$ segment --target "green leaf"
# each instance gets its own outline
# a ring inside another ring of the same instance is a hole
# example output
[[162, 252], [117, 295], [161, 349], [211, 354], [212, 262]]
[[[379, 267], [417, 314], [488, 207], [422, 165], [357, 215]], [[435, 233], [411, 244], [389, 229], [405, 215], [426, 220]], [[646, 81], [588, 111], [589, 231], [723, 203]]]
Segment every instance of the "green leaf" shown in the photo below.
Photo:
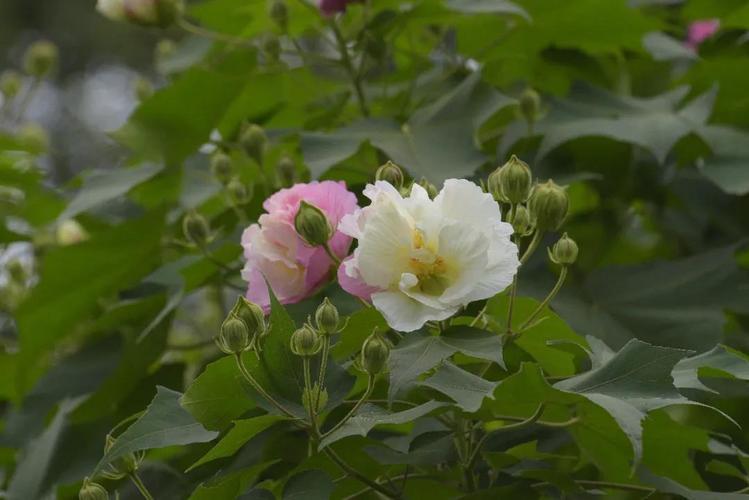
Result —
[[446, 4], [448, 8], [466, 14], [482, 14], [486, 13], [493, 14], [514, 14], [523, 17], [530, 22], [530, 15], [521, 7], [516, 4], [506, 0], [448, 0]]
[[682, 42], [664, 33], [655, 31], [646, 34], [643, 38], [643, 45], [646, 49], [656, 61], [665, 61], [694, 60], [698, 59], [697, 54]]
[[702, 174], [727, 193], [735, 195], [743, 195], [749, 192], [749, 134], [737, 129], [718, 125], [709, 125], [701, 128], [698, 133], [707, 143], [712, 151], [713, 155], [702, 159], [698, 164]]
[[188, 500], [210, 500], [236, 498], [247, 490], [257, 479], [260, 474], [270, 466], [278, 462], [278, 460], [272, 460], [272, 461], [260, 463], [216, 478], [213, 478], [203, 483], [195, 489]]
[[712, 368], [731, 375], [736, 378], [749, 381], [749, 359], [743, 354], [720, 344], [709, 351], [680, 361], [676, 365], [672, 373], [676, 387], [683, 389], [695, 389], [710, 392], [716, 392], [704, 385], [699, 378], [700, 368]]
[[491, 397], [497, 383], [488, 381], [461, 368], [447, 361], [431, 376], [418, 384], [434, 389], [445, 394], [455, 401], [460, 408], [468, 412], [476, 412], [481, 406], [484, 398]]
[[330, 477], [324, 472], [316, 469], [303, 471], [291, 477], [286, 483], [283, 492], [282, 500], [328, 500], [336, 486]]
[[683, 486], [677, 482], [668, 478], [658, 476], [644, 468], [638, 471], [638, 475], [642, 481], [656, 488], [659, 492], [670, 493], [680, 496], [688, 500], [746, 500], [746, 494], [740, 493], [717, 492], [693, 490]]
[[386, 410], [380, 407], [368, 404], [363, 405], [358, 412], [352, 417], [341, 427], [321, 440], [320, 444], [320, 448], [326, 447], [337, 441], [346, 437], [358, 435], [365, 436], [377, 425], [410, 423], [417, 419], [426, 415], [437, 409], [445, 406], [445, 403], [434, 401], [429, 401], [418, 406], [398, 412], [390, 413]]
[[389, 360], [390, 386], [388, 394], [391, 401], [400, 391], [409, 389], [417, 381], [418, 377], [457, 352], [473, 357], [494, 362], [504, 367], [504, 362], [502, 358], [502, 343], [498, 335], [467, 326], [456, 326], [448, 329], [440, 335], [434, 336], [421, 333], [410, 334], [392, 350]]
[[213, 440], [219, 433], [208, 431], [187, 412], [180, 405], [179, 401], [182, 394], [157, 385], [157, 393], [141, 417], [118, 436], [114, 444], [98, 463], [92, 476], [96, 475], [105, 466], [113, 461], [126, 455], [137, 451], [198, 443], [203, 443]]
[[[151, 213], [139, 219], [127, 222], [92, 235], [89, 241], [66, 247], [55, 248], [48, 251], [41, 263], [40, 280], [28, 299], [21, 305], [16, 315], [21, 347], [19, 369], [16, 380], [19, 393], [23, 393], [33, 381], [33, 369], [37, 367], [39, 360], [61, 340], [71, 334], [75, 325], [97, 310], [100, 299], [135, 285], [159, 263], [162, 231], [162, 217], [160, 213]], [[70, 289], [71, 283], [76, 284], [71, 293], [62, 293]]]
[[331, 133], [302, 133], [301, 144], [305, 159], [314, 177], [319, 176], [328, 169], [353, 155], [364, 141], [369, 141], [417, 178], [424, 176], [438, 185], [448, 178], [470, 175], [488, 159], [476, 147], [475, 134], [480, 125], [499, 110], [515, 103], [514, 99], [504, 96], [482, 82], [480, 73], [476, 72], [469, 76], [448, 93], [432, 104], [418, 110], [406, 123], [401, 125], [386, 119], [372, 119], [360, 121]]
[[135, 186], [153, 177], [163, 169], [163, 165], [151, 164], [146, 164], [137, 168], [123, 168], [95, 171], [90, 172], [85, 178], [83, 187], [70, 202], [63, 212], [58, 216], [58, 220], [66, 220], [90, 209], [111, 201], [125, 194]]
[[287, 417], [278, 415], [264, 415], [248, 419], [235, 421], [231, 430], [212, 448], [185, 471], [188, 472], [197, 467], [204, 464], [217, 459], [232, 456], [243, 446], [258, 434], [269, 428], [279, 421], [283, 421], [288, 419]]

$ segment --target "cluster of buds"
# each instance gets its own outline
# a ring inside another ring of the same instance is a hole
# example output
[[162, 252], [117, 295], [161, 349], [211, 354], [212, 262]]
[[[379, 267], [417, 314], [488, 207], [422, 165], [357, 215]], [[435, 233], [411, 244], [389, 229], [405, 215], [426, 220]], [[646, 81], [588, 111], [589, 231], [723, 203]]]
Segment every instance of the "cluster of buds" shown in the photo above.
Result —
[[260, 306], [240, 296], [227, 317], [222, 324], [216, 343], [219, 349], [226, 354], [240, 354], [248, 349], [257, 352], [260, 348], [260, 340], [267, 334], [268, 330], [263, 310]]
[[145, 26], [168, 27], [175, 23], [182, 14], [184, 9], [184, 0], [98, 0], [96, 8], [104, 16], [114, 21], [125, 21]]
[[[487, 190], [499, 203], [509, 206], [508, 221], [512, 225], [517, 239], [536, 233], [539, 238], [543, 233], [557, 231], [562, 225], [569, 211], [569, 198], [565, 189], [551, 180], [535, 184], [529, 165], [513, 155], [507, 162], [489, 175], [487, 182]], [[552, 262], [566, 266], [575, 262], [578, 253], [576, 243], [565, 234], [549, 252]]]

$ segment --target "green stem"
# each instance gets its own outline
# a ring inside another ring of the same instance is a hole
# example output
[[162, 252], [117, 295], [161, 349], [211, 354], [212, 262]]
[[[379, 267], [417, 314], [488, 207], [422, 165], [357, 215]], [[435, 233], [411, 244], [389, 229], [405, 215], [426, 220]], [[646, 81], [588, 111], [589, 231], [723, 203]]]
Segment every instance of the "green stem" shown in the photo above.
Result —
[[269, 402], [272, 404], [284, 414], [292, 418], [296, 418], [294, 414], [277, 401], [268, 393], [264, 389], [247, 370], [241, 358], [241, 353], [235, 353], [234, 358], [235, 356], [236, 363], [242, 375], [255, 390]]
[[522, 265], [526, 263], [537, 248], [541, 241], [543, 235], [543, 231], [536, 230], [530, 243], [526, 250], [520, 259], [520, 264]]
[[154, 500], [154, 498], [149, 491], [136, 472], [132, 472], [129, 476], [131, 480], [144, 498], [147, 500]]
[[199, 245], [198, 247], [201, 253], [205, 258], [218, 267], [223, 270], [229, 273], [236, 273], [237, 271], [229, 266], [222, 262], [210, 253], [208, 249], [203, 245]]
[[249, 40], [228, 35], [210, 30], [198, 25], [194, 24], [183, 17], [180, 17], [177, 21], [177, 25], [182, 29], [194, 35], [216, 41], [238, 45], [252, 45]]
[[324, 385], [326, 374], [330, 348], [330, 336], [326, 334], [323, 334], [321, 352], [321, 356], [318, 373], [318, 383], [321, 389], [324, 388]]
[[341, 262], [341, 259], [334, 253], [330, 247], [330, 246], [326, 241], [326, 243], [322, 245], [326, 253], [330, 258], [333, 262], [335, 264], [336, 268], [340, 266]]
[[529, 327], [533, 321], [544, 309], [560, 290], [567, 276], [567, 266], [562, 266], [561, 270], [556, 283], [552, 289], [546, 297], [536, 308], [530, 315], [521, 325], [518, 332], [522, 332]]
[[467, 465], [468, 469], [472, 470], [478, 458], [481, 449], [490, 436], [496, 433], [516, 430], [531, 425], [539, 420], [545, 408], [545, 404], [541, 403], [533, 414], [529, 417], [517, 423], [502, 427], [491, 432], [486, 433], [479, 441], [472, 452], [468, 460]]
[[[319, 402], [319, 394], [323, 388], [318, 387], [318, 391], [315, 397], [314, 405], [312, 401], [308, 401], [308, 411], [311, 429], [313, 436], [313, 440], [316, 440], [319, 433], [316, 415], [316, 409]], [[308, 395], [311, 396], [313, 387], [311, 373], [310, 362], [310, 358], [306, 356], [303, 359], [303, 369], [304, 373], [305, 389]]]
[[360, 75], [358, 75], [350, 57], [346, 42], [335, 20], [331, 20], [330, 25], [338, 46], [341, 57], [341, 62], [351, 78], [355, 91], [362, 116], [368, 117], [370, 113], [368, 107], [361, 83]]
[[509, 295], [508, 311], [507, 316], [507, 321], [506, 334], [510, 335], [512, 332], [512, 322], [514, 307], [515, 300], [517, 292], [517, 272], [514, 277], [510, 288]]
[[324, 451], [332, 461], [338, 465], [344, 472], [355, 478], [372, 489], [391, 499], [396, 499], [400, 498], [400, 495], [391, 491], [375, 481], [372, 480], [348, 464], [330, 448], [324, 448]]
[[368, 378], [367, 387], [361, 398], [357, 401], [346, 415], [328, 431], [323, 434], [323, 437], [327, 437], [337, 430], [341, 428], [358, 410], [368, 399], [372, 392], [374, 388], [374, 377], [370, 376]]
[[590, 480], [574, 480], [578, 485], [591, 488], [602, 488], [615, 489], [627, 491], [651, 493], [657, 490], [655, 488], [631, 484], [602, 481]]
[[479, 312], [476, 317], [475, 317], [468, 326], [475, 327], [478, 323], [483, 317], [487, 310], [488, 306], [488, 300], [487, 302]]

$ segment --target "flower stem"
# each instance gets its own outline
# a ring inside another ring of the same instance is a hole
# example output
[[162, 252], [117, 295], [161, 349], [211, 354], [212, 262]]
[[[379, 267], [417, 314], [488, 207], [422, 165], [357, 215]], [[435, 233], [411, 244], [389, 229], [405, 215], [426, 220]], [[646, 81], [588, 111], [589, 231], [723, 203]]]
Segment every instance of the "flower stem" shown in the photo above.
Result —
[[[316, 410], [319, 400], [319, 394], [323, 388], [318, 387], [318, 391], [315, 397], [315, 402], [309, 401], [308, 404], [308, 411], [313, 439], [316, 439], [319, 433], [317, 425]], [[305, 388], [309, 398], [311, 396], [313, 388], [310, 365], [310, 358], [304, 355], [303, 360], [303, 365]]]
[[508, 311], [507, 316], [507, 321], [506, 334], [512, 334], [512, 322], [514, 307], [515, 299], [517, 292], [517, 272], [514, 277], [510, 288], [509, 295]]
[[177, 25], [184, 30], [194, 35], [216, 41], [239, 45], [249, 45], [250, 41], [245, 39], [228, 35], [211, 30], [195, 24], [182, 17], [177, 20]]
[[330, 258], [333, 262], [335, 264], [336, 268], [341, 265], [341, 260], [332, 250], [329, 244], [326, 241], [326, 243], [322, 245], [322, 246], [326, 253]]
[[531, 241], [522, 256], [520, 260], [520, 264], [522, 265], [526, 263], [537, 248], [541, 241], [543, 235], [543, 231], [536, 230]]
[[234, 356], [239, 370], [243, 376], [254, 389], [269, 402], [272, 404], [284, 414], [292, 418], [296, 418], [294, 414], [287, 409], [280, 403], [276, 400], [268, 393], [265, 390], [254, 378], [247, 370], [241, 358], [241, 353], [235, 353]]
[[337, 423], [329, 430], [323, 434], [323, 437], [329, 436], [334, 432], [342, 427], [358, 410], [368, 399], [372, 392], [374, 388], [374, 378], [370, 375], [368, 378], [367, 387], [361, 398], [357, 401], [346, 415]]
[[521, 333], [531, 325], [533, 321], [543, 310], [556, 295], [562, 287], [567, 275], [567, 266], [562, 266], [561, 270], [556, 283], [552, 289], [546, 297], [522, 324], [519, 328], [519, 333]]
[[341, 469], [349, 475], [355, 478], [372, 489], [391, 499], [396, 499], [400, 498], [400, 495], [391, 491], [382, 485], [372, 480], [351, 466], [335, 453], [330, 447], [324, 449], [324, 451], [332, 461], [338, 465]]
[[147, 500], [154, 500], [154, 498], [136, 472], [132, 472], [129, 476], [131, 480], [144, 498]]
[[330, 348], [330, 336], [324, 333], [322, 340], [321, 356], [318, 373], [318, 383], [321, 390], [324, 388], [325, 377], [326, 377], [327, 366]]
[[363, 116], [368, 117], [370, 113], [368, 107], [362, 86], [360, 76], [354, 67], [344, 38], [335, 20], [331, 20], [330, 25], [336, 41], [341, 57], [341, 62], [348, 73], [352, 81], [360, 110]]

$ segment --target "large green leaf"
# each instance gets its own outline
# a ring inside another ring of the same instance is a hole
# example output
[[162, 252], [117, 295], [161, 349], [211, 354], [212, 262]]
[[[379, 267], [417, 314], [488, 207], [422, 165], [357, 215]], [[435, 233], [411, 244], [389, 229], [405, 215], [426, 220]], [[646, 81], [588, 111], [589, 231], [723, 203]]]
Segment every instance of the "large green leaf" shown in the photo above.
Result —
[[113, 461], [126, 455], [137, 451], [207, 442], [214, 439], [219, 433], [207, 430], [180, 406], [181, 393], [159, 386], [155, 397], [142, 416], [117, 437], [116, 441], [96, 466], [95, 472], [101, 471], [105, 466]]
[[256, 481], [259, 475], [270, 466], [277, 462], [277, 460], [259, 463], [221, 476], [212, 478], [205, 482], [200, 484], [193, 492], [188, 500], [209, 500], [229, 498], [236, 498], [243, 493], [247, 491], [249, 486]]
[[363, 142], [367, 141], [384, 152], [394, 161], [405, 168], [416, 178], [423, 176], [438, 184], [448, 178], [470, 175], [488, 159], [476, 147], [475, 133], [479, 126], [497, 111], [514, 103], [514, 99], [505, 96], [481, 82], [481, 75], [477, 72], [466, 78], [450, 92], [431, 104], [418, 110], [407, 122], [401, 125], [386, 119], [373, 119], [363, 120], [330, 133], [302, 133], [301, 144], [305, 159], [314, 176], [319, 176], [331, 167], [353, 155]]
[[699, 134], [711, 148], [713, 154], [701, 160], [699, 164], [701, 173], [727, 193], [737, 195], [743, 195], [749, 192], [749, 134], [737, 129], [716, 125], [709, 125], [701, 128]]
[[693, 389], [714, 392], [700, 381], [700, 375], [701, 369], [709, 368], [745, 380], [749, 380], [749, 360], [746, 355], [722, 345], [718, 345], [709, 351], [680, 361], [676, 365], [672, 373], [676, 387], [683, 389]]
[[497, 383], [488, 381], [446, 361], [434, 374], [418, 384], [436, 390], [448, 396], [455, 401], [460, 408], [467, 412], [476, 412], [481, 406], [484, 398], [491, 397]]
[[283, 493], [283, 500], [326, 500], [330, 498], [335, 486], [331, 478], [324, 472], [320, 470], [305, 470], [293, 476], [286, 482]]
[[467, 326], [457, 326], [448, 329], [440, 335], [434, 336], [421, 333], [409, 334], [391, 353], [389, 360], [389, 371], [390, 375], [389, 398], [393, 399], [398, 393], [411, 387], [417, 382], [418, 377], [457, 352], [470, 356], [504, 365], [501, 340], [498, 335]]

